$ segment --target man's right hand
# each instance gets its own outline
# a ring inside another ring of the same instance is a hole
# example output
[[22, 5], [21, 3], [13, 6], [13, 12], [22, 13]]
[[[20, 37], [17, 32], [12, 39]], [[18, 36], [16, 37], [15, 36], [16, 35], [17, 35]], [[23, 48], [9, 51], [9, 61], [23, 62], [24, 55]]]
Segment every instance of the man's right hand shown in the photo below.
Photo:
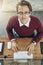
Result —
[[13, 40], [12, 43], [12, 50], [15, 52], [19, 51], [18, 45], [17, 44], [15, 40]]

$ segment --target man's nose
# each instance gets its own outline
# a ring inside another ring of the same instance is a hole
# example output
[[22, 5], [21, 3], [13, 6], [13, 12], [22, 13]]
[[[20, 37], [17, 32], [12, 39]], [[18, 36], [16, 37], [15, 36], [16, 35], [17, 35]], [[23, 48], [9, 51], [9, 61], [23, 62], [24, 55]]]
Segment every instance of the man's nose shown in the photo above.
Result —
[[25, 15], [23, 13], [22, 18], [25, 18]]

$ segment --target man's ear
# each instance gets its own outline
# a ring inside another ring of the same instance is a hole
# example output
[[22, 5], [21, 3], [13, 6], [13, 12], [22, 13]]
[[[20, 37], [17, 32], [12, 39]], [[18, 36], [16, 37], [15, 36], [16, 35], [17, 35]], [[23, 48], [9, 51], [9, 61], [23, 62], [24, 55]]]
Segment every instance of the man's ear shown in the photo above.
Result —
[[32, 13], [33, 12], [30, 12], [30, 16]]

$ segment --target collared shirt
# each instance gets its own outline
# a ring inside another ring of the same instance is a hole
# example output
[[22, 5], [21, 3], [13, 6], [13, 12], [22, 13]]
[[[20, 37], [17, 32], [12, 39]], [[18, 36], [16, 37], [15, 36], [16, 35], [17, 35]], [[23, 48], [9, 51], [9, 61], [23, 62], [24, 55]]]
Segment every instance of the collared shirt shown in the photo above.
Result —
[[27, 27], [29, 27], [30, 21], [31, 19], [30, 16], [26, 24], [24, 24], [21, 22], [19, 18], [18, 17], [19, 25], [21, 27], [24, 25]]

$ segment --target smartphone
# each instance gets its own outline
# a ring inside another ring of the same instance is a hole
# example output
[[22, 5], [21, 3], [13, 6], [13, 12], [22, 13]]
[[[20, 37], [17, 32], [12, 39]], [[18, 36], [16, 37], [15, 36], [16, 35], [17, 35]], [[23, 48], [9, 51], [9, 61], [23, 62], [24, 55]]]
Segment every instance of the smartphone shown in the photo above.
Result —
[[40, 42], [40, 46], [41, 54], [43, 54], [43, 42]]

